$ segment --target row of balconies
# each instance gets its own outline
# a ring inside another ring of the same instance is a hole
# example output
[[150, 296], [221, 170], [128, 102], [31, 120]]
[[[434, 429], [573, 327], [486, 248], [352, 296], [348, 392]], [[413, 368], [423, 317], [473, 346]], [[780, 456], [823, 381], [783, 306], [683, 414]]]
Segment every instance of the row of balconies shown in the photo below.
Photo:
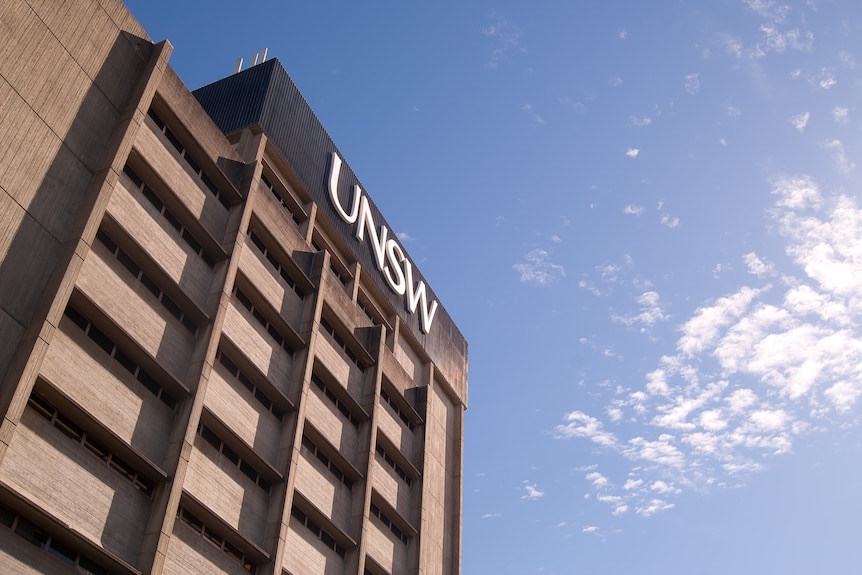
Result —
[[[0, 482], [63, 525], [75, 525], [80, 537], [107, 552], [115, 563], [133, 572], [155, 495], [166, 487], [178, 452], [172, 447], [183, 434], [176, 417], [197, 386], [194, 364], [221, 291], [212, 289], [222, 274], [230, 212], [191, 168], [177, 161], [163, 127], [148, 117], [139, 133], [130, 166], [111, 196], [102, 226], [108, 242], [94, 243], [80, 270], [68, 314], [61, 322], [42, 364], [37, 391], [71, 413], [71, 418], [117, 453], [100, 466], [97, 449], [68, 445], [70, 440], [32, 409], [27, 409], [0, 471]], [[281, 486], [291, 444], [286, 421], [293, 421], [308, 335], [312, 305], [311, 253], [297, 226], [264, 203], [276, 204], [272, 195], [261, 195], [262, 208], [251, 218], [260, 235], [245, 238], [234, 281], [251, 305], [234, 294], [224, 312], [218, 347], [228, 362], [214, 362], [207, 383], [201, 427], [221, 438], [217, 448], [202, 430], [195, 438], [183, 481], [183, 500], [220, 533], [222, 554], [213, 553], [203, 526], [197, 534], [178, 519], [166, 557], [165, 572], [187, 572], [190, 566], [204, 561], [209, 572], [248, 573], [247, 557], [265, 560], [273, 490]], [[370, 340], [377, 332], [340, 285], [326, 278], [319, 285], [331, 318], [317, 334], [312, 363], [325, 380], [324, 390], [310, 384], [301, 428], [321, 450], [322, 457], [301, 448], [293, 469], [296, 515], [291, 515], [284, 565], [323, 566], [314, 572], [335, 573], [358, 536], [354, 509], [365, 482], [370, 480], [378, 516], [370, 518], [365, 533], [368, 551], [384, 569], [404, 562], [417, 515], [418, 489], [409, 485], [420, 478], [422, 443], [404, 413], [418, 425], [421, 416], [399, 394], [422, 379], [421, 357], [407, 347], [391, 350]], [[376, 436], [371, 439], [367, 424], [375, 396], [370, 388], [377, 349], [389, 358], [387, 372], [404, 411], [380, 401]], [[128, 462], [139, 485], [111, 469], [110, 461]], [[241, 550], [242, 559], [233, 562], [234, 547]]]

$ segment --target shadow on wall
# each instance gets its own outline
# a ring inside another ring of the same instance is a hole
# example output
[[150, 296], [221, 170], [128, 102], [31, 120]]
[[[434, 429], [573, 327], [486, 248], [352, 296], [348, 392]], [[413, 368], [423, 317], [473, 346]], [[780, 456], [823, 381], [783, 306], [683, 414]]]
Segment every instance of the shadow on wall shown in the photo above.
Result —
[[[115, 145], [119, 123], [154, 47], [149, 41], [121, 31], [106, 53], [100, 53], [98, 45], [86, 45], [73, 55], [57, 40], [88, 34], [79, 30], [49, 29], [45, 23], [52, 15], [38, 15], [27, 6], [12, 14], [4, 13], [14, 30], [27, 31], [27, 38], [4, 38], [8, 53], [0, 60], [0, 172], [0, 218], [7, 227], [0, 242], [3, 255], [0, 265], [0, 324], [3, 332], [0, 348], [0, 381], [5, 380], [14, 353], [25, 340], [32, 344], [74, 250], [105, 175], [111, 148]], [[37, 42], [39, 50], [34, 58], [29, 52]], [[56, 10], [49, 2], [45, 10]]]

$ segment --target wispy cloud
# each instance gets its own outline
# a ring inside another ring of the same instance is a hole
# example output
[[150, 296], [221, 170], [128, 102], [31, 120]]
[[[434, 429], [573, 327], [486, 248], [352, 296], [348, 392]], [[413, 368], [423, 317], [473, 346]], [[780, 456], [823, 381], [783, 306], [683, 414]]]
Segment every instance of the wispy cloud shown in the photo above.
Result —
[[790, 10], [789, 6], [770, 0], [744, 0], [748, 7], [761, 17], [768, 21], [779, 24], [784, 22]]
[[571, 109], [578, 113], [582, 113], [587, 109], [582, 102], [573, 99], [568, 96], [563, 96], [557, 100], [566, 107]]
[[532, 105], [528, 103], [521, 104], [521, 110], [526, 113], [529, 117], [531, 121], [534, 126], [541, 125], [546, 123], [544, 119], [537, 113], [535, 111]]
[[646, 127], [652, 124], [652, 119], [645, 114], [642, 114], [638, 116], [631, 115], [629, 119], [629, 125], [635, 127]]
[[837, 123], [844, 125], [846, 125], [848, 121], [849, 116], [849, 112], [848, 108], [844, 107], [837, 106], [833, 108], [832, 113], [833, 120]]
[[832, 69], [830, 68], [822, 68], [819, 73], [810, 80], [810, 83], [816, 87], [825, 90], [829, 90], [835, 86], [838, 82]]
[[843, 144], [840, 140], [835, 139], [822, 144], [823, 148], [830, 151], [835, 169], [842, 173], [847, 174], [855, 169], [855, 162], [849, 159], [846, 154]]
[[623, 213], [627, 215], [631, 215], [638, 216], [642, 214], [644, 210], [644, 207], [639, 205], [633, 204], [629, 204], [624, 207]]
[[760, 29], [763, 35], [763, 40], [758, 46], [758, 55], [764, 55], [769, 52], [781, 53], [787, 50], [788, 48], [804, 52], [810, 52], [813, 47], [814, 37], [813, 33], [800, 31], [799, 29], [794, 29], [783, 31], [774, 26], [766, 25], [762, 25]]
[[565, 271], [563, 267], [550, 261], [550, 254], [542, 249], [538, 248], [528, 252], [525, 256], [525, 262], [513, 265], [513, 269], [520, 274], [520, 279], [522, 283], [532, 283], [541, 286], [547, 286], [555, 283], [565, 276]]
[[808, 123], [810, 116], [810, 112], [805, 112], [790, 117], [789, 122], [801, 133], [803, 133]]
[[528, 482], [526, 479], [523, 483], [524, 494], [521, 497], [521, 499], [530, 500], [537, 500], [544, 496], [544, 492], [537, 488], [536, 484]]
[[668, 214], [663, 214], [660, 219], [660, 223], [665, 226], [672, 229], [678, 227], [680, 223], [679, 217], [672, 216]]
[[686, 76], [683, 81], [683, 86], [686, 92], [692, 95], [697, 94], [700, 90], [700, 82], [699, 73], [693, 73]]
[[639, 155], [640, 151], [639, 149], [635, 148], [630, 148], [626, 151], [625, 155], [631, 158], [635, 158]]
[[513, 52], [520, 53], [527, 52], [521, 40], [521, 33], [518, 27], [496, 12], [492, 10], [489, 15], [487, 24], [481, 29], [482, 34], [491, 40], [492, 48], [492, 55], [486, 66], [495, 69], [508, 62]]
[[[646, 375], [642, 384], [610, 390], [601, 418], [579, 410], [567, 413], [553, 433], [558, 439], [585, 440], [630, 462], [628, 469], [619, 476], [593, 466], [583, 478], [593, 499], [607, 504], [614, 515], [623, 507], [645, 517], [672, 508], [680, 493], [738, 485], [748, 474], [763, 469], [772, 457], [790, 452], [797, 437], [811, 430], [849, 423], [846, 417], [862, 397], [862, 262], [862, 211], [853, 195], [824, 196], [809, 176], [777, 177], [772, 188], [774, 203], [767, 217], [785, 243], [785, 251], [799, 273], [782, 276], [781, 284], [744, 285], [702, 306], [679, 326], [680, 335], [672, 349]], [[753, 252], [742, 256], [753, 278], [771, 279], [774, 266]]]
[[[783, 4], [769, 0], [745, 0], [748, 7], [763, 20], [759, 28], [760, 36], [752, 46], [745, 46], [740, 38], [726, 37], [724, 41], [726, 52], [738, 58], [745, 57], [751, 59], [763, 58], [771, 53], [782, 53], [788, 50], [794, 50], [804, 52], [812, 52], [815, 38], [813, 33], [802, 28], [796, 27], [791, 28], [787, 24], [792, 11], [789, 5]], [[800, 14], [799, 20], [804, 26], [806, 19]]]
[[618, 314], [612, 314], [612, 321], [630, 326], [638, 324], [641, 326], [641, 331], [645, 331], [659, 321], [668, 320], [668, 316], [661, 306], [659, 293], [653, 291], [649, 291], [642, 294], [635, 299], [639, 307], [638, 313], [622, 315]]
[[755, 252], [751, 252], [744, 255], [743, 259], [748, 269], [749, 273], [759, 277], [763, 277], [775, 274], [775, 268], [773, 263], [764, 260], [757, 256]]

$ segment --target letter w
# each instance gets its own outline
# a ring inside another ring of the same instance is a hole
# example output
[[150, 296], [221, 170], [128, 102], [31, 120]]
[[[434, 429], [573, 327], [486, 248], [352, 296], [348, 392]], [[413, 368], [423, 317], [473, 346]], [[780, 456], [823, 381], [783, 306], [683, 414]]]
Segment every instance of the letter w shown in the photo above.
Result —
[[414, 287], [412, 264], [410, 261], [405, 259], [404, 264], [406, 274], [408, 311], [415, 314], [416, 307], [421, 299], [422, 305], [420, 309], [421, 315], [421, 328], [424, 333], [429, 333], [432, 322], [438, 306], [438, 301], [432, 301], [429, 307], [427, 300], [425, 281], [421, 281]]

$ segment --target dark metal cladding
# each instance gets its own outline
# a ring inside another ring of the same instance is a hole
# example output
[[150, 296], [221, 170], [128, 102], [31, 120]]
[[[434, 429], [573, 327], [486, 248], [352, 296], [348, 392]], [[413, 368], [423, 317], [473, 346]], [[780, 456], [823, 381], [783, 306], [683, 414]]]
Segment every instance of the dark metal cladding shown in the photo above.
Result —
[[[399, 314], [402, 321], [443, 371], [462, 380], [448, 382], [457, 390], [466, 391], [466, 374], [459, 369], [447, 369], [467, 362], [467, 343], [426, 280], [427, 302], [438, 300], [438, 308], [429, 333], [425, 335], [420, 329], [419, 308], [412, 314], [407, 311], [405, 298], [392, 292], [377, 269], [369, 238], [360, 244], [353, 235], [353, 225], [345, 223], [331, 206], [327, 180], [331, 152], [337, 152], [343, 161], [339, 183], [339, 196], [344, 207], [349, 205], [354, 184], [360, 185], [367, 196], [366, 191], [300, 92], [278, 60], [273, 59], [193, 91], [195, 96], [217, 125], [227, 135], [255, 126], [261, 129], [278, 150], [328, 220], [339, 233], [347, 246], [352, 246], [356, 258]], [[384, 224], [389, 230], [391, 238], [394, 233], [369, 195], [369, 203], [377, 228]], [[426, 281], [414, 264], [414, 282]], [[407, 250], [398, 242], [406, 255]]]

